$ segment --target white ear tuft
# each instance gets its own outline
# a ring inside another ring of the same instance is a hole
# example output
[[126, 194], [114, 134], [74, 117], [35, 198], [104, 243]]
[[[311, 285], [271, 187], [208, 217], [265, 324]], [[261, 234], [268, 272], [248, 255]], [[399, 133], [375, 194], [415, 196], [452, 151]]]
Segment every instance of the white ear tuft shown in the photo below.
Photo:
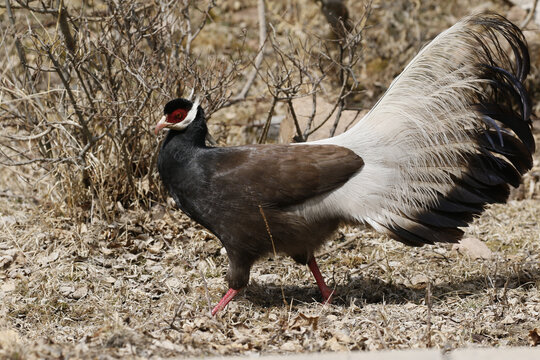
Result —
[[195, 118], [197, 114], [200, 102], [200, 97], [198, 96], [194, 102], [184, 121], [181, 123], [187, 124], [191, 123]]
[[188, 97], [187, 96], [187, 100], [191, 101], [193, 97], [194, 93], [194, 88], [192, 88], [190, 93]]

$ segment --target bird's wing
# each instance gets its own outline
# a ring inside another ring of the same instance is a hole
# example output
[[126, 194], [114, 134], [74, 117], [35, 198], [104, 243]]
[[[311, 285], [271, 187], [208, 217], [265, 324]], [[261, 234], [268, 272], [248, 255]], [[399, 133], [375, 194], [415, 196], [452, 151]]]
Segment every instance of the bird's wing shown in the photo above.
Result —
[[351, 150], [335, 145], [306, 146], [300, 145], [250, 145], [238, 147], [218, 148], [204, 154], [205, 159], [201, 159], [211, 171], [207, 186], [222, 186], [215, 192], [223, 194], [228, 193], [227, 184], [236, 184], [234, 188], [236, 193], [229, 196], [266, 207], [277, 206], [281, 207], [297, 204], [319, 195], [324, 194], [341, 186], [363, 166], [363, 160]]
[[482, 212], [486, 204], [505, 201], [509, 194], [509, 185], [518, 186], [523, 173], [530, 169], [535, 145], [530, 128], [531, 105], [523, 84], [529, 69], [529, 55], [523, 35], [517, 27], [502, 17], [494, 14], [485, 14], [466, 18], [438, 36], [420, 52], [393, 82], [386, 93], [366, 116], [350, 130], [339, 136], [311, 143], [317, 146], [321, 144], [333, 144], [349, 148], [362, 157], [365, 163], [364, 168], [344, 185], [323, 199], [314, 199], [299, 206], [297, 210], [308, 216], [324, 213], [348, 214], [351, 218], [369, 223], [376, 229], [410, 245], [421, 245], [427, 243], [457, 241], [464, 233], [459, 227], [467, 226], [474, 216]]

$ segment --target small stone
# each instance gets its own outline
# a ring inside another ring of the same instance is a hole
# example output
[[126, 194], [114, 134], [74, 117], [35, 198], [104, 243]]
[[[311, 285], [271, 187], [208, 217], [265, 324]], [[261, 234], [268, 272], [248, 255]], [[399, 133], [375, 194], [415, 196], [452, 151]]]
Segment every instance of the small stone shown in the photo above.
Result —
[[514, 324], [516, 322], [514, 318], [511, 316], [509, 315], [505, 317], [502, 321], [503, 324], [508, 325]]
[[16, 284], [14, 281], [10, 280], [8, 281], [7, 281], [0, 286], [0, 290], [5, 293], [12, 292], [16, 289]]
[[0, 333], [0, 349], [7, 349], [12, 347], [18, 343], [19, 343], [19, 336], [17, 332], [13, 330], [9, 329], [5, 330], [1, 330]]
[[7, 226], [13, 225], [16, 224], [17, 221], [15, 217], [13, 216], [1, 216], [0, 219], [0, 225]]
[[256, 278], [258, 282], [264, 285], [271, 284], [275, 284], [275, 285], [279, 284], [280, 278], [277, 274], [262, 274], [264, 275], [260, 275]]
[[168, 287], [173, 288], [171, 289], [185, 288], [185, 286], [183, 282], [177, 278], [175, 277], [171, 277], [166, 280], [165, 283]]
[[281, 345], [280, 349], [283, 351], [289, 351], [291, 352], [300, 350], [302, 348], [297, 344], [294, 343], [290, 341]]
[[429, 278], [424, 274], [417, 274], [412, 277], [411, 282], [412, 285], [415, 286], [426, 284], [429, 282]]
[[88, 287], [87, 289], [86, 285], [75, 290], [71, 295], [72, 298], [77, 300], [82, 298], [86, 296], [88, 293]]
[[13, 256], [8, 255], [0, 257], [0, 269], [5, 269], [9, 267], [13, 262], [14, 260]]
[[68, 296], [72, 294], [75, 290], [74, 287], [70, 286], [61, 286], [59, 289], [59, 291], [62, 295], [67, 297]]
[[452, 249], [469, 256], [474, 259], [488, 259], [492, 258], [493, 254], [491, 250], [487, 246], [485, 243], [476, 238], [466, 238], [462, 239], [459, 243], [453, 246]]

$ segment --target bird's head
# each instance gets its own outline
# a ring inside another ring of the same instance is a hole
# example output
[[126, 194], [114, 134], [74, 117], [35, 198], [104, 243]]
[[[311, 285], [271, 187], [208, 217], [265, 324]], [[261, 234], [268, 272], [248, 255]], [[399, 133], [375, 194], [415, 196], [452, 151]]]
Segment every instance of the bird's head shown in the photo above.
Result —
[[164, 115], [156, 125], [154, 133], [157, 135], [160, 130], [164, 128], [167, 128], [180, 131], [186, 129], [197, 117], [200, 107], [198, 98], [193, 102], [182, 98], [178, 98], [168, 102], [164, 108]]

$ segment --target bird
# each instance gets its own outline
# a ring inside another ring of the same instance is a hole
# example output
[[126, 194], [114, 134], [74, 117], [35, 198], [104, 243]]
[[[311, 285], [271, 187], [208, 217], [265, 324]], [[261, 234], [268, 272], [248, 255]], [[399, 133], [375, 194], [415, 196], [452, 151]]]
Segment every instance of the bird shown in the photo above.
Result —
[[158, 155], [157, 167], [164, 186], [182, 211], [216, 236], [225, 248], [229, 262], [226, 278], [229, 289], [212, 311], [212, 315], [218, 313], [248, 284], [252, 265], [258, 260], [275, 252], [289, 256], [298, 263], [308, 265], [325, 301], [332, 301], [333, 291], [326, 285], [315, 258], [316, 252], [342, 224], [367, 224], [379, 232], [410, 246], [458, 242], [464, 234], [464, 228], [490, 204], [503, 203], [509, 198], [510, 186], [519, 187], [522, 175], [532, 168], [535, 143], [531, 128], [531, 102], [524, 84], [530, 65], [527, 43], [520, 29], [502, 16], [492, 13], [483, 13], [464, 18], [426, 44], [389, 86], [386, 92], [363, 118], [346, 132], [330, 138], [309, 142], [286, 144], [263, 144], [222, 147], [206, 145], [205, 139], [208, 133], [205, 114], [199, 98], [179, 98], [169, 101], [164, 108], [164, 115], [154, 128], [157, 136], [162, 129], [169, 129]]

